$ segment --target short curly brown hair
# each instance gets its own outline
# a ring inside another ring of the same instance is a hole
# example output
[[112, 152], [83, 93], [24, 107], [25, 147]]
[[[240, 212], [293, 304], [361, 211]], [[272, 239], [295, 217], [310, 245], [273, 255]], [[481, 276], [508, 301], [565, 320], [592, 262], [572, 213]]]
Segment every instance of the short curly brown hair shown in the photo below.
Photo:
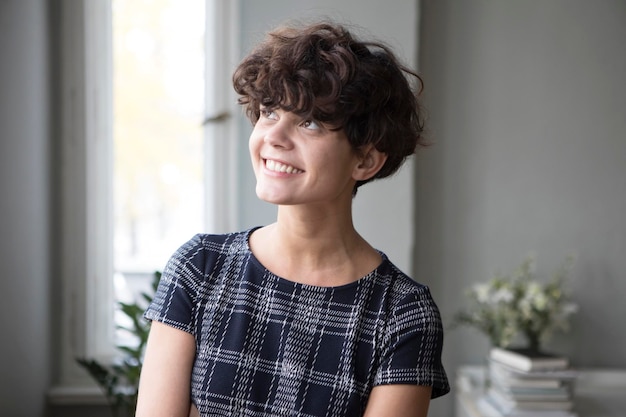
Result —
[[417, 147], [426, 144], [422, 134], [424, 128], [423, 117], [418, 99], [423, 85], [420, 76], [402, 64], [388, 46], [380, 42], [363, 42], [354, 37], [344, 26], [327, 21], [300, 28], [283, 26], [269, 33], [266, 38], [243, 59], [233, 74], [234, 89], [239, 95], [238, 103], [244, 106], [248, 117], [254, 124], [259, 120], [261, 106], [272, 109], [279, 108], [326, 124], [337, 130], [343, 129], [353, 149], [358, 152], [365, 145], [373, 144], [377, 150], [388, 155], [385, 164], [372, 179], [357, 182], [355, 189], [368, 181], [389, 176], [396, 172], [408, 156], [414, 153]]

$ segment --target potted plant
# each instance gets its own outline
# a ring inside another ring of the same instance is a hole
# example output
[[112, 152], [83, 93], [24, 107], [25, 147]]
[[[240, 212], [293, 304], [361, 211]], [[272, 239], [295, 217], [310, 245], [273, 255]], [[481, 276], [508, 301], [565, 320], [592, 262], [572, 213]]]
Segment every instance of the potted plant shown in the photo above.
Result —
[[152, 293], [141, 293], [140, 299], [130, 303], [118, 302], [118, 306], [123, 314], [129, 319], [129, 327], [117, 325], [117, 327], [129, 332], [136, 337], [137, 344], [133, 346], [118, 344], [116, 347], [121, 354], [110, 364], [101, 362], [92, 358], [76, 358], [77, 363], [84, 368], [103, 390], [112, 413], [113, 417], [130, 417], [134, 416], [137, 400], [138, 386], [143, 360], [143, 356], [151, 323], [143, 318], [143, 314], [147, 305], [151, 302], [162, 274], [156, 271], [151, 284]]
[[565, 331], [569, 328], [569, 317], [578, 310], [577, 305], [571, 301], [570, 295], [564, 290], [564, 282], [573, 262], [570, 256], [546, 283], [537, 279], [534, 272], [534, 259], [529, 255], [512, 274], [497, 274], [489, 281], [476, 284], [467, 291], [469, 306], [454, 315], [452, 326], [466, 325], [476, 328], [487, 336], [493, 346], [506, 348], [520, 335], [524, 338], [527, 350], [540, 351], [542, 343], [555, 331]]

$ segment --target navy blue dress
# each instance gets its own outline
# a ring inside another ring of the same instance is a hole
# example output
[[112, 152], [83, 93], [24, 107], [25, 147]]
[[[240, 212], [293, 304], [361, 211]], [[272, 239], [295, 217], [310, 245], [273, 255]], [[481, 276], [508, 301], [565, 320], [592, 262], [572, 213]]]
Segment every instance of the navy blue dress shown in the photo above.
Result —
[[247, 240], [252, 230], [224, 235], [197, 235], [179, 249], [167, 263], [156, 296], [144, 315], [148, 319], [158, 321], [193, 334], [196, 341], [196, 355], [192, 373], [191, 398], [202, 416], [363, 416], [372, 387], [384, 384], [412, 384], [432, 386], [432, 398], [448, 393], [449, 386], [441, 360], [443, 333], [440, 315], [427, 287], [412, 280], [392, 264], [385, 255], [379, 267], [356, 282], [337, 287], [320, 287], [301, 284], [278, 277], [263, 267], [250, 251]]

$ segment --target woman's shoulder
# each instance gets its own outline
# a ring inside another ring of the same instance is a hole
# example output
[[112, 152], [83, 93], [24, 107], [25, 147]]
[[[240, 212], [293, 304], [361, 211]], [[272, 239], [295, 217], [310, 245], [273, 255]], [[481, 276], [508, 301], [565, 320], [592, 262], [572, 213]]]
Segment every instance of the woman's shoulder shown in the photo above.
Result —
[[386, 320], [382, 320], [384, 331], [389, 335], [406, 332], [411, 333], [418, 330], [426, 331], [430, 334], [442, 334], [443, 326], [439, 309], [432, 295], [428, 286], [411, 278], [390, 262], [385, 269], [386, 280], [388, 285], [385, 308]]
[[404, 272], [393, 263], [389, 259], [383, 252], [383, 262], [379, 270], [379, 278], [385, 286], [387, 286], [390, 304], [397, 306], [403, 304], [415, 302], [421, 302], [434, 303], [429, 287], [425, 284], [414, 279]]
[[176, 252], [188, 256], [194, 256], [200, 253], [204, 254], [209, 253], [224, 254], [231, 253], [238, 250], [247, 249], [248, 245], [248, 238], [252, 231], [257, 227], [240, 231], [221, 234], [198, 233], [182, 245]]
[[195, 275], [201, 276], [217, 267], [227, 259], [232, 258], [232, 255], [247, 255], [249, 252], [247, 240], [249, 235], [253, 229], [223, 234], [216, 234], [198, 233], [179, 247], [170, 258], [166, 267], [166, 271], [176, 271], [187, 270]]

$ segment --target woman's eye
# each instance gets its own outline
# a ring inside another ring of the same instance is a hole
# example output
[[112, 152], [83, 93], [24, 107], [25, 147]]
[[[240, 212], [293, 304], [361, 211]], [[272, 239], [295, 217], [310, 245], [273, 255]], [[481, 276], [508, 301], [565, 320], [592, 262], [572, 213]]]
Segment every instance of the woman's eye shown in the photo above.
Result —
[[302, 123], [302, 126], [307, 129], [314, 130], [319, 130], [320, 128], [320, 127], [315, 121], [311, 120], [307, 120]]
[[265, 109], [261, 109], [260, 112], [262, 117], [267, 119], [276, 120], [277, 118], [277, 117], [276, 113], [272, 110]]

